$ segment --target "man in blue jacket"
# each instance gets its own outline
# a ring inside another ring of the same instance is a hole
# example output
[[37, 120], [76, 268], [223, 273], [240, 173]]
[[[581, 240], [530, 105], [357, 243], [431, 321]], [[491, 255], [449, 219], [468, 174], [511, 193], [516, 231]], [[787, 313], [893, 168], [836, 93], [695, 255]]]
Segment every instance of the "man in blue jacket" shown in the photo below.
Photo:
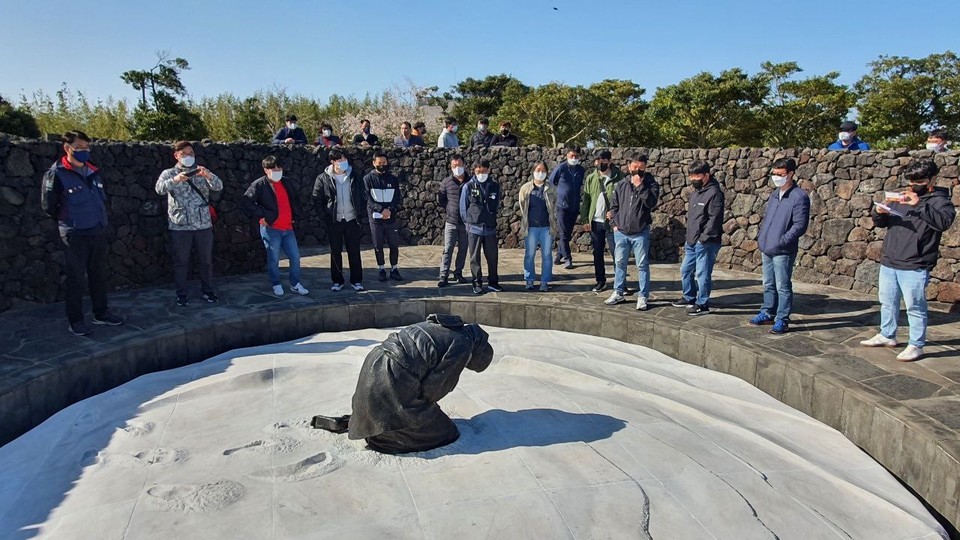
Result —
[[473, 293], [478, 295], [483, 293], [483, 277], [480, 259], [482, 250], [487, 263], [488, 277], [488, 290], [492, 292], [501, 292], [498, 270], [498, 257], [497, 218], [500, 206], [500, 185], [490, 178], [490, 162], [484, 158], [474, 164], [474, 175], [462, 188], [459, 202], [461, 217], [467, 227], [470, 259], [473, 282]]
[[857, 135], [857, 123], [850, 121], [845, 121], [840, 124], [839, 131], [838, 140], [828, 146], [828, 150], [840, 151], [849, 150], [869, 150], [870, 148], [868, 144], [860, 139]]
[[774, 324], [769, 333], [782, 334], [788, 331], [793, 296], [792, 285], [792, 273], [798, 250], [799, 239], [806, 231], [809, 223], [810, 203], [808, 195], [795, 184], [796, 161], [789, 158], [779, 158], [773, 162], [771, 181], [776, 188], [769, 198], [759, 232], [758, 243], [762, 258], [763, 284], [763, 302], [759, 314], [750, 319], [750, 325]]
[[272, 141], [273, 144], [307, 144], [308, 141], [303, 129], [297, 126], [297, 117], [294, 115], [287, 115], [286, 120], [285, 127], [281, 128], [274, 137]]
[[93, 324], [122, 325], [124, 320], [108, 311], [106, 258], [108, 254], [106, 195], [103, 182], [96, 167], [89, 163], [90, 153], [90, 138], [82, 131], [69, 131], [61, 137], [65, 154], [44, 175], [41, 193], [41, 208], [49, 215], [57, 219], [65, 256], [66, 281], [65, 286], [68, 328], [74, 335], [83, 336], [92, 332], [85, 323], [82, 302], [84, 284], [86, 280], [93, 306]]
[[581, 203], [581, 195], [585, 177], [585, 168], [579, 163], [580, 147], [570, 147], [566, 153], [566, 160], [558, 165], [550, 175], [549, 182], [557, 187], [557, 219], [559, 228], [558, 243], [558, 250], [554, 263], [563, 264], [566, 269], [573, 268], [570, 242], [574, 226], [579, 216]]
[[930, 272], [937, 264], [941, 235], [953, 225], [956, 213], [947, 188], [936, 187], [935, 179], [939, 171], [932, 159], [921, 159], [912, 162], [904, 169], [903, 176], [909, 183], [909, 190], [900, 194], [897, 201], [888, 200], [875, 205], [872, 215], [875, 226], [887, 229], [884, 237], [878, 288], [881, 310], [880, 332], [872, 338], [859, 343], [864, 346], [873, 347], [897, 347], [896, 334], [901, 297], [905, 303], [909, 328], [908, 346], [896, 358], [904, 363], [922, 358], [927, 324], [927, 304], [925, 292]]

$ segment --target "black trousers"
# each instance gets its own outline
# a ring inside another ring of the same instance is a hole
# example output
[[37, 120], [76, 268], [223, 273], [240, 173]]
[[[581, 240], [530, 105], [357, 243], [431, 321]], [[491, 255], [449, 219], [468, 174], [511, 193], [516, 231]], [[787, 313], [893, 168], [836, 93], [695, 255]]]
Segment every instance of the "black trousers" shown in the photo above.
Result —
[[94, 315], [102, 317], [107, 311], [106, 259], [108, 251], [108, 243], [104, 234], [99, 234], [86, 236], [82, 235], [69, 234], [61, 237], [64, 248], [66, 261], [66, 314], [70, 323], [83, 321], [82, 299], [84, 292], [85, 281], [91, 297]]
[[572, 257], [570, 245], [573, 229], [579, 214], [579, 208], [556, 208], [559, 231], [557, 245], [557, 253], [555, 261], [570, 260], [572, 261]]
[[496, 235], [483, 236], [470, 233], [468, 236], [471, 272], [474, 285], [482, 285], [483, 281], [483, 277], [481, 265], [481, 250], [485, 256], [488, 272], [488, 281], [489, 285], [498, 286], [499, 282], [498, 268], [498, 240]]
[[203, 293], [214, 293], [212, 282], [213, 278], [212, 253], [214, 236], [212, 227], [200, 230], [170, 230], [173, 253], [174, 278], [177, 296], [189, 294], [187, 284], [191, 251], [195, 248], [197, 255], [197, 268], [201, 283], [201, 289]]
[[330, 269], [332, 282], [338, 284], [344, 284], [342, 251], [345, 245], [347, 250], [350, 272], [350, 284], [362, 283], [362, 267], [360, 251], [361, 225], [358, 219], [347, 221], [328, 221], [328, 235], [330, 246]]
[[608, 248], [612, 258], [615, 256], [614, 235], [612, 228], [608, 228], [607, 224], [600, 222], [592, 221], [590, 230], [596, 283], [601, 284], [606, 283], [605, 263], [604, 250]]
[[381, 220], [370, 218], [370, 228], [376, 259], [378, 266], [382, 266], [385, 264], [384, 255], [384, 244], [386, 243], [389, 248], [389, 257], [391, 266], [397, 266], [399, 258], [399, 239], [398, 224], [396, 219], [390, 220]]

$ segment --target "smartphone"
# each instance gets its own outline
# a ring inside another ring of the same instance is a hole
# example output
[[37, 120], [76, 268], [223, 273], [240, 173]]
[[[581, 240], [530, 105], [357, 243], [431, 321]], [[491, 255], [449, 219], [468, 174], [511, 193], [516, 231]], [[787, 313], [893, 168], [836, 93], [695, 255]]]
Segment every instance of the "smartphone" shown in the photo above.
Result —
[[198, 168], [186, 171], [182, 173], [188, 177], [190, 177], [194, 176], [199, 173], [199, 168]]
[[892, 191], [885, 191], [884, 196], [887, 201], [900, 202], [904, 201], [904, 193], [900, 192]]

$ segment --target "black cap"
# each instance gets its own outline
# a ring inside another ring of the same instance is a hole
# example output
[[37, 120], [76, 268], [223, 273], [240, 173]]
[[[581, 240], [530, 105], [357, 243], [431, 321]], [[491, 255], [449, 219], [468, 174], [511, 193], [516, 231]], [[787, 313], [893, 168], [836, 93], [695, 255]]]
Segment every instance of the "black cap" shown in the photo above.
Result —
[[286, 121], [292, 122], [296, 122], [298, 120], [296, 115], [291, 114], [286, 116]]
[[840, 131], [857, 131], [858, 126], [855, 122], [849, 121], [843, 121], [839, 127]]

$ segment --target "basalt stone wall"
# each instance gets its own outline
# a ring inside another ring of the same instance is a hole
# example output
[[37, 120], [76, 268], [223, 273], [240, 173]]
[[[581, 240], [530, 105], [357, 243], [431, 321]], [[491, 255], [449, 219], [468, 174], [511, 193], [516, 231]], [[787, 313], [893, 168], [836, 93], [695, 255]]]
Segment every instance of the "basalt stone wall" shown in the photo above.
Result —
[[[756, 240], [765, 201], [772, 190], [768, 178], [771, 161], [780, 156], [795, 157], [800, 165], [796, 177], [811, 197], [811, 226], [802, 240], [795, 279], [869, 292], [875, 289], [884, 230], [873, 228], [868, 211], [882, 190], [898, 188], [898, 172], [912, 157], [929, 156], [929, 152], [894, 151], [841, 153], [815, 149], [691, 149], [612, 149], [615, 163], [625, 166], [626, 158], [637, 151], [650, 154], [649, 168], [663, 185], [663, 198], [655, 216], [652, 234], [652, 257], [655, 261], [678, 262], [683, 241], [688, 188], [683, 170], [694, 159], [708, 159], [726, 192], [725, 235], [718, 266], [759, 272], [760, 258]], [[38, 201], [42, 175], [63, 152], [59, 143], [0, 137], [0, 310], [8, 309], [19, 301], [51, 302], [63, 299], [63, 262], [55, 220], [43, 214]], [[160, 172], [174, 163], [169, 146], [161, 143], [94, 143], [91, 159], [106, 180], [110, 218], [110, 287], [114, 290], [172, 281], [165, 201], [153, 188]], [[221, 218], [215, 227], [215, 270], [218, 275], [263, 271], [265, 258], [256, 223], [241, 212], [240, 199], [248, 184], [263, 173], [259, 161], [270, 153], [279, 156], [305, 204], [305, 218], [297, 225], [301, 246], [327, 245], [325, 227], [309, 203], [315, 177], [328, 165], [327, 150], [310, 147], [274, 147], [253, 143], [196, 144], [197, 160], [220, 176], [226, 185], [216, 205]], [[448, 159], [455, 151], [439, 149], [402, 150], [388, 149], [392, 167], [404, 184], [404, 207], [401, 213], [401, 238], [408, 244], [441, 244], [443, 215], [435, 200], [438, 184], [448, 173]], [[513, 149], [488, 149], [462, 152], [468, 164], [481, 157], [491, 159], [494, 177], [503, 184], [503, 203], [499, 221], [501, 244], [508, 248], [523, 246], [518, 236], [517, 192], [536, 162], [543, 159], [551, 168], [562, 156], [562, 150], [530, 147]], [[927, 296], [949, 302], [960, 301], [960, 225], [956, 224], [943, 237], [940, 263], [934, 269]], [[935, 156], [941, 168], [940, 186], [956, 184], [958, 151]], [[373, 150], [347, 149], [355, 170], [361, 174], [370, 168]], [[589, 234], [577, 234], [574, 242], [579, 252], [590, 251]], [[953, 202], [960, 206], [960, 190], [953, 190]]]

